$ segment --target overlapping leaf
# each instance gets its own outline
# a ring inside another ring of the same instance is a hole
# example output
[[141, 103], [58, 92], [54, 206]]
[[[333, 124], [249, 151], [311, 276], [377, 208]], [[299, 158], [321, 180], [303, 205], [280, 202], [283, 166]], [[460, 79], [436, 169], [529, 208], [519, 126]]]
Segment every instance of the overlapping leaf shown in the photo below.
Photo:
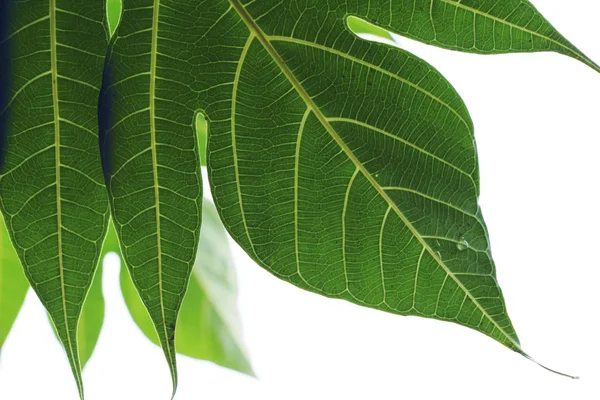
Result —
[[108, 216], [108, 206], [98, 151], [97, 118], [97, 102], [107, 41], [104, 25], [106, 3], [102, 0], [79, 2], [51, 0], [3, 1], [0, 53], [2, 72], [0, 126], [4, 146], [0, 182], [1, 206], [9, 232], [30, 283], [49, 313], [65, 348], [82, 398], [83, 392], [77, 343], [77, 323], [98, 262]]
[[202, 195], [200, 165], [195, 128], [195, 119], [198, 106], [192, 76], [188, 75], [192, 58], [198, 56], [189, 51], [188, 44], [199, 32], [188, 27], [186, 17], [161, 1], [138, 0], [125, 2], [120, 24], [114, 36], [105, 72], [104, 91], [101, 100], [101, 126], [103, 162], [113, 219], [120, 240], [122, 253], [135, 285], [157, 330], [159, 339], [170, 367], [175, 391], [177, 384], [175, 349], [175, 324], [193, 267], [200, 231]]
[[[193, 273], [180, 313], [176, 330], [176, 349], [178, 353], [197, 359], [207, 360], [228, 368], [251, 375], [253, 373], [242, 338], [241, 327], [237, 305], [237, 286], [235, 272], [228, 245], [227, 236], [214, 207], [209, 201], [205, 200], [203, 206], [203, 225]], [[159, 344], [155, 329], [132, 283], [126, 268], [121, 268], [121, 288], [127, 306], [135, 322], [146, 336], [155, 344]]]
[[[106, 185], [123, 256], [165, 353], [176, 389], [175, 324], [195, 261], [200, 230], [202, 193], [195, 123], [205, 116], [210, 122], [208, 164], [215, 201], [230, 233], [258, 263], [279, 277], [308, 290], [398, 314], [423, 316], [456, 322], [485, 333], [511, 349], [522, 352], [497, 283], [487, 232], [478, 204], [479, 178], [472, 124], [464, 104], [448, 82], [427, 63], [399, 49], [360, 40], [347, 29], [351, 15], [411, 38], [446, 48], [479, 53], [553, 51], [570, 56], [599, 71], [599, 67], [561, 36], [527, 0], [384, 0], [356, 1], [334, 0], [129, 0], [126, 5], [105, 66], [100, 111], [96, 107], [107, 40], [104, 1], [31, 0], [0, 2], [0, 204], [12, 242], [29, 280], [51, 315], [67, 354], [83, 398], [76, 327], [98, 260], [107, 223]], [[209, 289], [196, 292], [194, 283], [190, 295], [203, 302], [222, 297]], [[97, 110], [99, 111], [104, 183], [97, 150]], [[210, 316], [233, 315], [214, 303]]]
[[352, 10], [351, 14], [358, 16], [401, 35], [430, 44], [449, 49], [484, 54], [496, 54], [516, 52], [530, 52], [553, 51], [577, 59], [600, 73], [600, 67], [586, 56], [555, 29], [528, 0], [402, 0], [398, 1], [380, 0], [371, 0], [364, 3], [362, 10]]
[[[395, 48], [361, 41], [346, 28], [346, 16], [353, 15], [397, 28], [412, 15], [415, 32], [424, 24], [419, 14], [425, 2], [410, 2], [415, 12], [406, 14], [406, 2], [319, 2], [241, 1], [231, 0], [212, 7], [211, 22], [195, 16], [206, 25], [199, 53], [205, 55], [204, 72], [196, 78], [215, 99], [226, 99], [207, 107], [210, 124], [208, 163], [215, 201], [231, 234], [256, 261], [277, 276], [308, 290], [402, 315], [416, 315], [455, 322], [483, 332], [513, 350], [523, 352], [506, 310], [492, 260], [487, 232], [478, 204], [479, 178], [472, 123], [462, 100], [437, 71], [416, 57]], [[224, 58], [216, 37], [228, 36], [228, 57]], [[439, 11], [440, 1], [429, 2], [434, 18], [447, 16]], [[510, 44], [497, 49], [524, 50], [517, 37]], [[502, 39], [505, 31], [488, 31], [487, 35]]]

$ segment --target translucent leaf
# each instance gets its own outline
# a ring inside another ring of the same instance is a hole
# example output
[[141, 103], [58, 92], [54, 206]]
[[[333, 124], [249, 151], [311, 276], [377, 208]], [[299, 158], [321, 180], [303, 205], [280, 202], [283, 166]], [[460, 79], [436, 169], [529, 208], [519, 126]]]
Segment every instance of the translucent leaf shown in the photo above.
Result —
[[2, 218], [0, 218], [0, 318], [0, 352], [23, 303], [29, 286], [24, 276], [20, 262], [10, 240], [6, 227]]
[[[253, 373], [243, 341], [239, 314], [237, 308], [237, 288], [235, 272], [229, 249], [226, 233], [212, 204], [205, 199], [203, 207], [203, 227], [193, 274], [181, 309], [176, 332], [176, 349], [178, 353], [197, 359], [207, 360], [228, 368], [252, 375]], [[121, 268], [121, 288], [127, 306], [135, 322], [145, 335], [155, 344], [159, 344], [156, 332], [126, 269]]]
[[0, 184], [1, 209], [11, 238], [29, 281], [49, 313], [64, 346], [82, 398], [83, 388], [77, 342], [77, 324], [97, 266], [108, 219], [108, 206], [98, 151], [97, 118], [97, 103], [107, 42], [105, 27], [105, 0], [77, 2], [50, 0], [2, 1], [0, 36], [0, 65], [2, 69], [0, 91], [0, 135], [3, 144]]

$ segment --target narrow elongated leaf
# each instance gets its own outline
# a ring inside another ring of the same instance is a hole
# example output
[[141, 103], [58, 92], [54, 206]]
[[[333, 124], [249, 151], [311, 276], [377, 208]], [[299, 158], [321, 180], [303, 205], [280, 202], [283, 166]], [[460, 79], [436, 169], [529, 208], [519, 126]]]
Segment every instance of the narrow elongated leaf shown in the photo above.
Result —
[[24, 301], [29, 286], [22, 270], [21, 264], [10, 240], [6, 227], [2, 218], [0, 218], [0, 321], [0, 352]]
[[[235, 272], [228, 245], [227, 236], [214, 207], [209, 201], [204, 200], [203, 209], [203, 225], [193, 274], [181, 310], [176, 330], [176, 349], [178, 353], [197, 359], [207, 360], [228, 368], [251, 375], [253, 373], [242, 338], [240, 318], [237, 308], [237, 288]], [[146, 336], [155, 344], [159, 344], [155, 329], [133, 285], [127, 269], [121, 268], [121, 288], [127, 306], [135, 322]]]
[[186, 21], [166, 3], [156, 0], [133, 0], [125, 3], [119, 26], [113, 37], [111, 51], [106, 65], [104, 87], [100, 108], [103, 162], [113, 219], [118, 234], [125, 263], [155, 326], [170, 369], [175, 394], [177, 379], [174, 339], [177, 318], [193, 267], [200, 231], [202, 196], [200, 161], [195, 129], [195, 119], [198, 107], [192, 76], [185, 74], [190, 68], [188, 61], [196, 56], [186, 44], [197, 39], [197, 31], [186, 31]]
[[98, 150], [97, 119], [97, 102], [107, 41], [104, 25], [105, 15], [105, 0], [93, 0], [78, 2], [55, 0], [29, 0], [25, 1], [3, 1], [0, 55], [3, 76], [0, 91], [0, 133], [4, 144], [0, 183], [1, 208], [11, 237], [24, 268], [26, 277], [48, 311], [64, 346], [82, 398], [83, 390], [77, 344], [77, 323], [98, 262], [108, 217], [108, 210]]
[[[431, 66], [403, 50], [360, 40], [347, 29], [346, 15], [386, 17], [391, 8], [375, 7], [379, 2], [310, 1], [296, 2], [232, 0], [212, 3], [211, 13], [176, 7], [181, 13], [190, 14], [204, 32], [203, 40], [195, 42], [203, 66], [196, 78], [197, 85], [213, 95], [206, 108], [209, 119], [208, 167], [217, 208], [232, 236], [259, 264], [277, 276], [307, 290], [397, 314], [422, 316], [455, 322], [482, 332], [509, 348], [522, 353], [497, 281], [486, 229], [478, 203], [479, 175], [472, 123], [465, 106], [450, 84]], [[227, 58], [215, 43], [224, 43], [227, 37]]]
[[586, 56], [557, 31], [528, 0], [403, 0], [397, 1], [375, 0], [368, 2], [368, 9], [355, 15], [404, 36], [444, 48], [469, 52], [487, 54], [497, 54], [517, 52], [530, 52], [553, 51], [573, 58], [600, 72], [600, 67]]

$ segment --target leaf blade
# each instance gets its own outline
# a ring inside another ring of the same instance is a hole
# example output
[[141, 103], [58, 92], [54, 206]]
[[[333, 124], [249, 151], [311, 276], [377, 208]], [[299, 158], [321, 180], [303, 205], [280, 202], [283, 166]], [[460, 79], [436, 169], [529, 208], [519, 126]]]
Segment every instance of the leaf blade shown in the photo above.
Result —
[[[410, 38], [447, 49], [484, 54], [499, 54], [515, 52], [530, 52], [551, 51], [571, 57], [600, 73], [600, 67], [558, 32], [529, 1], [511, 0], [500, 3], [489, 0], [419, 0], [415, 2], [403, 1], [391, 4], [382, 0], [372, 4], [373, 10], [366, 19], [391, 31]], [[377, 11], [389, 8], [389, 13], [385, 14]]]
[[[227, 236], [214, 207], [209, 201], [205, 200], [203, 207], [203, 227], [193, 274], [180, 313], [176, 330], [176, 353], [197, 359], [210, 361], [227, 368], [253, 376], [254, 374], [242, 338], [240, 317], [236, 306], [237, 296], [237, 287], [233, 264], [227, 242]], [[122, 293], [132, 317], [145, 336], [156, 345], [160, 345], [155, 330], [126, 269], [122, 267], [120, 277]]]
[[[479, 180], [471, 119], [460, 97], [435, 69], [407, 52], [360, 41], [345, 29], [345, 16], [357, 14], [361, 6], [339, 6], [334, 14], [326, 5], [311, 3], [304, 10], [274, 2], [249, 3], [247, 7], [237, 0], [229, 1], [247, 27], [232, 83], [230, 120], [210, 123], [208, 163], [213, 193], [218, 209], [234, 239], [262, 266], [280, 278], [310, 291], [402, 315], [417, 315], [456, 322], [483, 332], [514, 351], [521, 351], [518, 339], [507, 314], [490, 253], [486, 228], [477, 203]], [[303, 27], [303, 17], [316, 23]]]
[[44, 1], [33, 0], [26, 2], [9, 2], [5, 5], [7, 26], [1, 28], [0, 49], [1, 64], [9, 66], [9, 75], [3, 77], [0, 114], [4, 153], [0, 181], [1, 208], [10, 234], [29, 281], [53, 319], [66, 352], [82, 399], [83, 387], [77, 344], [77, 322], [99, 258], [101, 244], [106, 228], [108, 210], [97, 149], [96, 102], [107, 41], [104, 26], [104, 2], [96, 0], [82, 4], [57, 4], [56, 0]]
[[[170, 65], [178, 59], [178, 47], [170, 32], [179, 22], [167, 2], [143, 0], [124, 4], [121, 20], [113, 39], [105, 76], [103, 97], [106, 102], [106, 122], [101, 122], [103, 162], [113, 218], [119, 237], [123, 257], [138, 291], [153, 320], [171, 373], [174, 394], [177, 387], [177, 376], [174, 340], [177, 317], [191, 274], [200, 232], [202, 193], [198, 147], [194, 126], [196, 109], [193, 105], [194, 92], [181, 80], [171, 78]], [[170, 81], [179, 87], [176, 101], [168, 86]]]

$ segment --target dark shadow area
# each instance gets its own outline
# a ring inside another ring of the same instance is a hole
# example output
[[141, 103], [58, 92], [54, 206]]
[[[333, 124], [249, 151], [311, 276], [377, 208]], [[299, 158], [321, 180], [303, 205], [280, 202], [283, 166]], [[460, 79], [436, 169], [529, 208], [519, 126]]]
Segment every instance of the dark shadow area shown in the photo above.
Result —
[[9, 111], [7, 107], [10, 100], [10, 79], [11, 73], [10, 46], [11, 42], [8, 38], [10, 34], [10, 27], [11, 15], [13, 0], [0, 0], [0, 171], [3, 170], [6, 152], [6, 146], [8, 133]]

